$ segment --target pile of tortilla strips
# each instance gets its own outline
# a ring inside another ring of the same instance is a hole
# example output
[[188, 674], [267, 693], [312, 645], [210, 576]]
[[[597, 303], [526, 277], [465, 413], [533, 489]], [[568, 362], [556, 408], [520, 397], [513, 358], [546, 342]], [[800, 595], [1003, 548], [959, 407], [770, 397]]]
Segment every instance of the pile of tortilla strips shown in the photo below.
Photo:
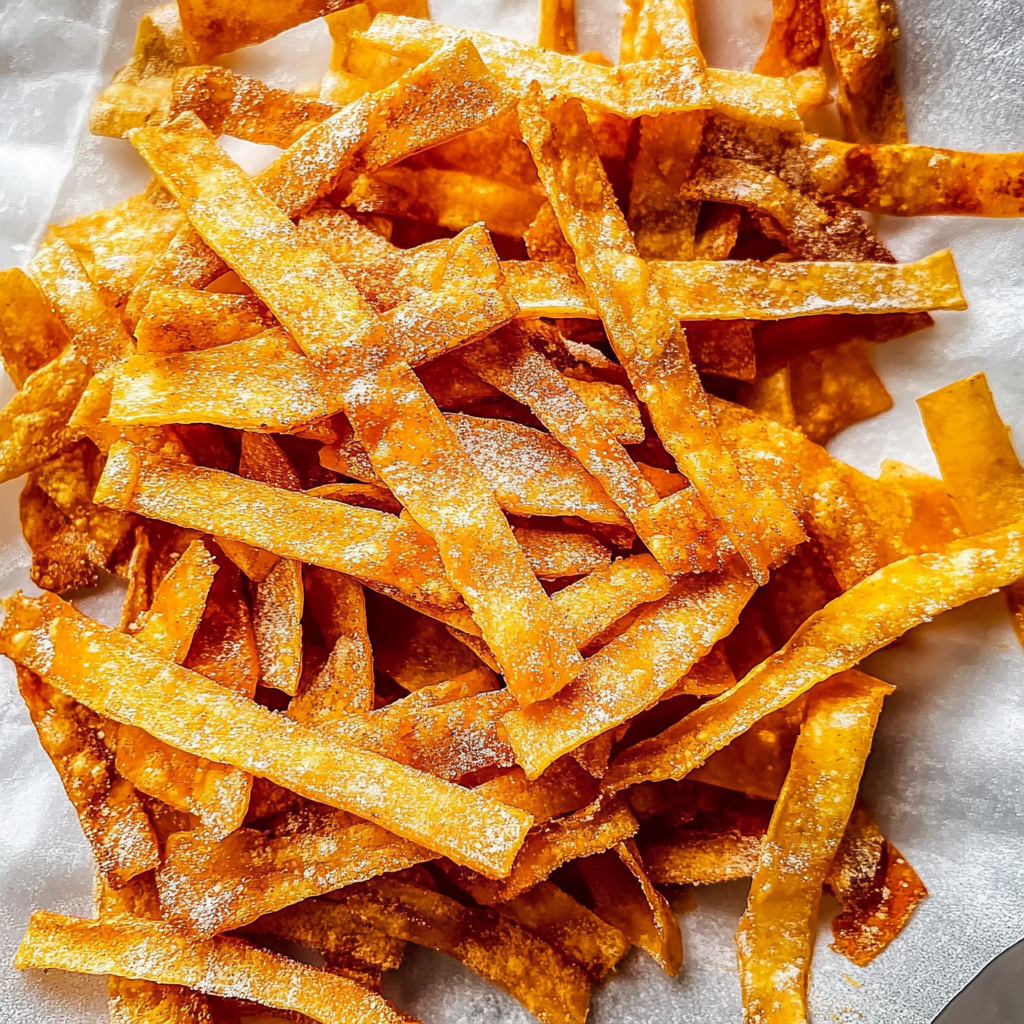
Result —
[[[684, 957], [677, 917], [698, 885], [752, 878], [737, 936], [740, 988], [750, 1024], [802, 1022], [822, 890], [838, 900], [833, 950], [863, 967], [896, 939], [927, 890], [857, 795], [888, 684], [856, 669], [863, 658], [943, 611], [1000, 590], [1024, 635], [1024, 472], [981, 374], [919, 400], [942, 479], [889, 460], [876, 480], [829, 456], [825, 442], [892, 403], [870, 360], [872, 346], [930, 327], [930, 311], [966, 308], [949, 251], [900, 265], [857, 211], [1010, 217], [1024, 214], [1024, 154], [986, 155], [908, 145], [896, 70], [898, 29], [892, 0], [776, 0], [772, 32], [754, 73], [706, 67], [688, 0], [631, 0], [622, 25], [621, 64], [576, 49], [573, 0], [541, 0], [539, 46], [431, 23], [424, 0], [181, 0], [143, 17], [134, 54], [92, 106], [92, 131], [127, 139], [154, 172], [144, 193], [51, 230], [28, 269], [0, 276], [0, 349], [17, 392], [0, 416], [1, 478], [27, 477], [19, 510], [40, 595], [7, 598], [0, 645], [96, 858], [97, 917], [33, 914], [16, 966], [110, 975], [112, 1021], [208, 1024], [262, 1012], [331, 1024], [412, 1021], [381, 993], [409, 942], [447, 953], [518, 1000], [543, 1024], [582, 1024], [592, 995], [635, 945], [673, 976]], [[285, 92], [208, 61], [323, 15], [334, 39], [331, 66], [314, 88]], [[92, 620], [59, 595], [94, 587], [112, 573], [128, 585], [118, 628]], [[266, 170], [248, 176], [216, 142], [223, 135], [279, 148]], [[847, 142], [808, 133], [802, 115], [834, 101]]]

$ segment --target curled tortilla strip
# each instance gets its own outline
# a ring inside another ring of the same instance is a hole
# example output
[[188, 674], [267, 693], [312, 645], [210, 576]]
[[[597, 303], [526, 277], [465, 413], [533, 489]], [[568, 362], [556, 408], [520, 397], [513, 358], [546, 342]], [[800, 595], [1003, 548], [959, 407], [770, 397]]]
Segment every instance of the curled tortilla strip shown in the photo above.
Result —
[[47, 683], [32, 671], [19, 664], [17, 671], [18, 687], [47, 756], [51, 759], [79, 819], [84, 834], [91, 847], [98, 871], [107, 884], [117, 887], [160, 864], [160, 850], [151, 824], [136, 789], [115, 771], [113, 754], [103, 740], [109, 725], [101, 716]]
[[[174, 747], [263, 776], [308, 798], [359, 815], [414, 842], [428, 842], [436, 851], [496, 877], [508, 872], [533, 818], [528, 815], [373, 754], [341, 746], [198, 675], [154, 655], [144, 645], [91, 621], [55, 596], [45, 595], [36, 599], [10, 598], [0, 638], [4, 653], [33, 670], [98, 713], [140, 727]], [[436, 827], [441, 819], [447, 824], [444, 833]], [[292, 754], [302, 749], [301, 762]]]
[[369, 823], [356, 821], [345, 813], [321, 808], [286, 813], [269, 833], [245, 827], [219, 839], [199, 831], [175, 833], [168, 838], [164, 860], [157, 877], [163, 915], [177, 928], [199, 939], [247, 925], [265, 915], [314, 896], [428, 860], [431, 852]]
[[533, 932], [488, 908], [468, 907], [431, 889], [396, 879], [383, 879], [346, 889], [335, 897], [356, 917], [388, 935], [445, 952], [514, 997], [543, 1024], [584, 1024], [589, 1006], [590, 984], [582, 969]]
[[570, 960], [580, 965], [594, 984], [600, 984], [628, 952], [630, 942], [619, 929], [611, 925], [552, 883], [543, 881], [513, 900], [494, 906], [498, 913], [518, 922], [555, 948]]
[[773, 0], [773, 13], [767, 41], [754, 69], [756, 73], [776, 76], [792, 74], [819, 65], [826, 38], [825, 26], [820, 3], [815, 0]]
[[656, 703], [716, 642], [731, 631], [754, 588], [750, 581], [722, 573], [683, 578], [667, 596], [644, 610], [634, 623], [622, 634], [589, 659], [579, 677], [557, 696], [532, 708], [513, 710], [501, 720], [518, 762], [530, 776], [535, 776], [559, 756], [608, 731]]
[[782, 649], [749, 672], [733, 689], [705, 704], [662, 733], [628, 749], [613, 763], [603, 785], [611, 793], [646, 780], [681, 778], [772, 711], [785, 706], [822, 680], [852, 667], [869, 654], [940, 613], [989, 594], [1024, 576], [1024, 533], [1018, 523], [1009, 528], [955, 542], [934, 553], [912, 556], [886, 566], [844, 593], [810, 618]]
[[58, 969], [90, 974], [106, 974], [192, 988], [206, 994], [250, 999], [265, 1006], [303, 1014], [323, 1024], [358, 1024], [371, 1019], [386, 1024], [408, 1024], [413, 1019], [398, 1011], [381, 996], [347, 979], [250, 945], [242, 940], [222, 937], [200, 942], [181, 936], [165, 923], [125, 917], [108, 920], [85, 920], [37, 910], [32, 917], [14, 962], [17, 968]]
[[634, 944], [645, 950], [670, 977], [677, 974], [682, 964], [683, 951], [681, 934], [678, 921], [666, 899], [653, 885], [634, 842], [628, 839], [601, 855], [582, 859], [578, 866], [593, 899], [595, 912], [603, 919], [617, 928]]
[[[1009, 525], [1024, 515], [1024, 468], [1014, 448], [1009, 430], [1000, 417], [984, 374], [978, 373], [918, 399], [918, 403], [932, 449], [939, 465], [943, 480], [967, 530], [972, 533]], [[1018, 640], [1024, 645], [1024, 581], [1018, 581], [1005, 588], [1004, 594]]]
[[736, 939], [745, 1018], [756, 1022], [770, 1012], [780, 1019], [799, 1020], [807, 1016], [806, 997], [822, 887], [850, 817], [884, 697], [894, 688], [855, 670], [835, 678], [815, 689], [808, 698], [806, 716], [795, 745], [789, 771], [771, 818]]

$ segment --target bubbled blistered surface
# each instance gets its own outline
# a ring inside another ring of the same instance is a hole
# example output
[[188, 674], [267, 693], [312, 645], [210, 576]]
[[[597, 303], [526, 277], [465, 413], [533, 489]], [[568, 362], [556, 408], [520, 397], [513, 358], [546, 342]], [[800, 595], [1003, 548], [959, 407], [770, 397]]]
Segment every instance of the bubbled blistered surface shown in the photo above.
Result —
[[[814, 1024], [926, 1024], [994, 956], [1024, 935], [1024, 658], [1012, 635], [1000, 601], [992, 598], [950, 613], [869, 660], [867, 670], [898, 687], [886, 701], [867, 774], [867, 796], [882, 826], [917, 869], [932, 893], [899, 940], [866, 970], [830, 953], [824, 918], [810, 992]], [[106, 205], [142, 188], [148, 175], [128, 144], [86, 134], [87, 104], [129, 54], [136, 21], [153, 0], [2, 0], [0, 15], [0, 266], [25, 265], [47, 224]], [[936, 314], [936, 329], [881, 347], [878, 368], [896, 403], [893, 411], [845, 431], [833, 453], [874, 474], [886, 456], [936, 471], [913, 398], [979, 369], [985, 370], [1004, 418], [1024, 436], [1024, 222], [947, 218], [881, 219], [882, 236], [901, 260], [915, 260], [947, 246], [955, 253], [970, 311]], [[32, 908], [89, 915], [93, 873], [84, 837], [16, 692], [13, 668], [4, 661], [0, 668], [0, 1013], [4, 1024], [96, 1024], [107, 1019], [103, 979], [49, 973], [20, 975], [8, 966]], [[900, 0], [904, 85], [911, 141], [933, 145], [1006, 151], [1024, 149], [1024, 14], [1019, 0]], [[682, 916], [686, 959], [680, 976], [668, 980], [648, 957], [632, 954], [613, 982], [594, 994], [593, 1024], [737, 1024], [741, 1020], [733, 935], [744, 905], [746, 882], [700, 891], [696, 909]], [[440, 953], [412, 948], [403, 969], [385, 981], [385, 991], [428, 1024], [527, 1024], [530, 1016], [512, 1000]], [[768, 31], [769, 0], [698, 0], [702, 39], [711, 65], [750, 68]], [[281, 88], [304, 83], [327, 64], [329, 42], [323, 25], [309, 25], [226, 62]], [[435, 19], [534, 41], [535, 0], [431, 0]], [[17, 526], [18, 481], [0, 486], [0, 595], [27, 588], [29, 558]], [[617, 0], [580, 0], [580, 50], [601, 49], [614, 58], [617, 47]], [[274, 151], [229, 140], [228, 148], [251, 172], [265, 166]], [[116, 622], [120, 595], [107, 592], [82, 603], [83, 611]], [[993, 993], [992, 1001], [1019, 1007], [1024, 990]], [[5, 402], [13, 387], [3, 379], [0, 396]]]

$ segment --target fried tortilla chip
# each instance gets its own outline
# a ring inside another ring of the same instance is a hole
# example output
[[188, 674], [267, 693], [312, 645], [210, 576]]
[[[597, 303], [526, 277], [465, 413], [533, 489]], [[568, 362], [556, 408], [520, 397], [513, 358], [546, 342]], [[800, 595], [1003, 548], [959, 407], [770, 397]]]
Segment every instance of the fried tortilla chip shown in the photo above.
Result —
[[167, 353], [199, 350], [227, 344], [260, 334], [271, 325], [272, 318], [263, 303], [253, 296], [205, 292], [184, 288], [158, 288], [152, 292], [146, 307], [137, 323], [135, 333], [139, 352]]
[[378, 995], [344, 977], [314, 968], [234, 938], [217, 938], [203, 942], [181, 936], [165, 923], [124, 917], [103, 921], [67, 917], [39, 910], [32, 917], [15, 959], [17, 968], [59, 969], [91, 974], [109, 974], [151, 981], [164, 985], [180, 985], [213, 995], [249, 997], [263, 1005], [303, 1014], [323, 1024], [358, 1024], [369, 1019], [386, 1024], [408, 1024], [412, 1020]]
[[583, 533], [534, 529], [529, 527], [516, 527], [513, 532], [523, 551], [532, 570], [541, 579], [555, 579], [586, 575], [611, 565], [612, 558], [611, 552], [595, 538]]
[[538, 31], [538, 46], [561, 54], [575, 54], [578, 50], [576, 34], [576, 9], [575, 0], [541, 0], [540, 9], [540, 23]]
[[733, 689], [703, 705], [661, 734], [627, 749], [613, 764], [603, 786], [613, 792], [648, 779], [681, 778], [772, 711], [786, 705], [820, 681], [849, 668], [915, 626], [948, 609], [989, 594], [1024, 575], [1024, 539], [1016, 526], [948, 544], [937, 552], [909, 557], [886, 566], [838, 597], [811, 618], [783, 648], [747, 674]]
[[623, 933], [550, 882], [541, 882], [513, 900], [494, 906], [498, 913], [521, 924], [582, 968], [593, 983], [600, 984], [628, 952], [630, 942]]
[[773, 0], [772, 20], [765, 46], [754, 68], [755, 72], [764, 75], [788, 75], [819, 65], [825, 42], [825, 26], [820, 4], [814, 0]]
[[430, 889], [396, 879], [383, 879], [346, 889], [336, 896], [342, 906], [371, 926], [392, 936], [445, 952], [514, 997], [543, 1024], [584, 1024], [589, 1006], [590, 984], [582, 968], [530, 930], [489, 908], [469, 907]]
[[794, 749], [792, 763], [772, 816], [736, 939], [745, 1017], [755, 1021], [768, 1012], [795, 1021], [807, 1016], [806, 996], [822, 886], [850, 817], [884, 697], [893, 690], [891, 686], [852, 670], [818, 687], [809, 695], [806, 716]]
[[652, 705], [731, 629], [754, 588], [748, 581], [725, 573], [683, 578], [666, 597], [648, 607], [624, 633], [586, 661], [583, 672], [563, 692], [533, 708], [513, 710], [503, 718], [502, 725], [522, 767], [532, 778], [563, 754], [621, 724]]
[[[18, 663], [42, 673], [45, 680], [71, 691], [67, 696], [90, 701], [96, 712], [144, 729], [165, 742], [196, 755], [256, 773], [311, 799], [361, 815], [413, 841], [428, 841], [437, 852], [496, 876], [508, 871], [533, 819], [528, 815], [373, 754], [327, 741], [315, 733], [152, 653], [144, 645], [89, 620], [52, 594], [29, 600], [21, 596], [9, 599], [0, 642], [5, 653]], [[302, 763], [296, 762], [289, 752], [303, 749]], [[443, 818], [449, 828], [439, 833], [436, 823]]]

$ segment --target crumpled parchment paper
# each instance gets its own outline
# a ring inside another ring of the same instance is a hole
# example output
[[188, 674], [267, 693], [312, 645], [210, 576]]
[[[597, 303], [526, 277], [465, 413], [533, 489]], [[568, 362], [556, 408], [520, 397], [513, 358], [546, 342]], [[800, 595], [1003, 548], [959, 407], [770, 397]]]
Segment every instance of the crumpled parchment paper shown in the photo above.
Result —
[[[886, 703], [864, 787], [883, 828], [915, 866], [932, 892], [901, 938], [868, 969], [859, 969], [828, 950], [830, 905], [824, 907], [810, 999], [816, 1024], [926, 1024], [995, 955], [1024, 936], [1024, 654], [1015, 643], [999, 598], [991, 598], [942, 617], [868, 660], [865, 668], [899, 687]], [[143, 187], [149, 174], [128, 143], [88, 136], [87, 104], [129, 54], [137, 18], [151, 4], [134, 0], [4, 0], [0, 7], [0, 255], [3, 266], [27, 263], [46, 225], [111, 203]], [[832, 446], [835, 454], [872, 473], [887, 456], [936, 472], [913, 398], [973, 371], [985, 370], [1005, 419], [1024, 437], [1024, 222], [945, 218], [905, 221], [880, 217], [878, 228], [901, 259], [914, 259], [948, 245], [956, 255], [971, 310], [936, 315], [936, 329], [879, 348], [876, 363], [897, 404], [890, 413], [845, 432]], [[12, 666], [3, 661], [0, 673], [0, 1020], [8, 1024], [105, 1021], [105, 980], [54, 973], [20, 975], [8, 966], [32, 909], [91, 914], [92, 860], [73, 813], [17, 694]], [[1024, 149], [1024, 10], [1018, 0], [900, 0], [904, 88], [912, 141], [967, 149]], [[618, 976], [594, 996], [593, 1024], [727, 1024], [741, 1020], [733, 934], [744, 905], [745, 882], [699, 892], [696, 909], [682, 917], [687, 959], [679, 977], [670, 980], [635, 950]], [[519, 1024], [533, 1019], [514, 1002], [446, 957], [411, 947], [404, 967], [386, 980], [386, 993], [429, 1024]], [[769, 0], [703, 0], [700, 29], [710, 64], [750, 68], [767, 31]], [[292, 87], [326, 69], [330, 40], [319, 22], [227, 59], [232, 67]], [[535, 31], [535, 0], [430, 0], [436, 20], [494, 30], [531, 42]], [[28, 587], [29, 555], [18, 530], [16, 482], [0, 486], [0, 594]], [[581, 48], [617, 53], [617, 0], [580, 0]], [[228, 140], [227, 147], [251, 172], [269, 161], [274, 151]], [[120, 596], [116, 589], [81, 602], [88, 613], [115, 620]], [[12, 385], [4, 378], [0, 399], [9, 397]]]

